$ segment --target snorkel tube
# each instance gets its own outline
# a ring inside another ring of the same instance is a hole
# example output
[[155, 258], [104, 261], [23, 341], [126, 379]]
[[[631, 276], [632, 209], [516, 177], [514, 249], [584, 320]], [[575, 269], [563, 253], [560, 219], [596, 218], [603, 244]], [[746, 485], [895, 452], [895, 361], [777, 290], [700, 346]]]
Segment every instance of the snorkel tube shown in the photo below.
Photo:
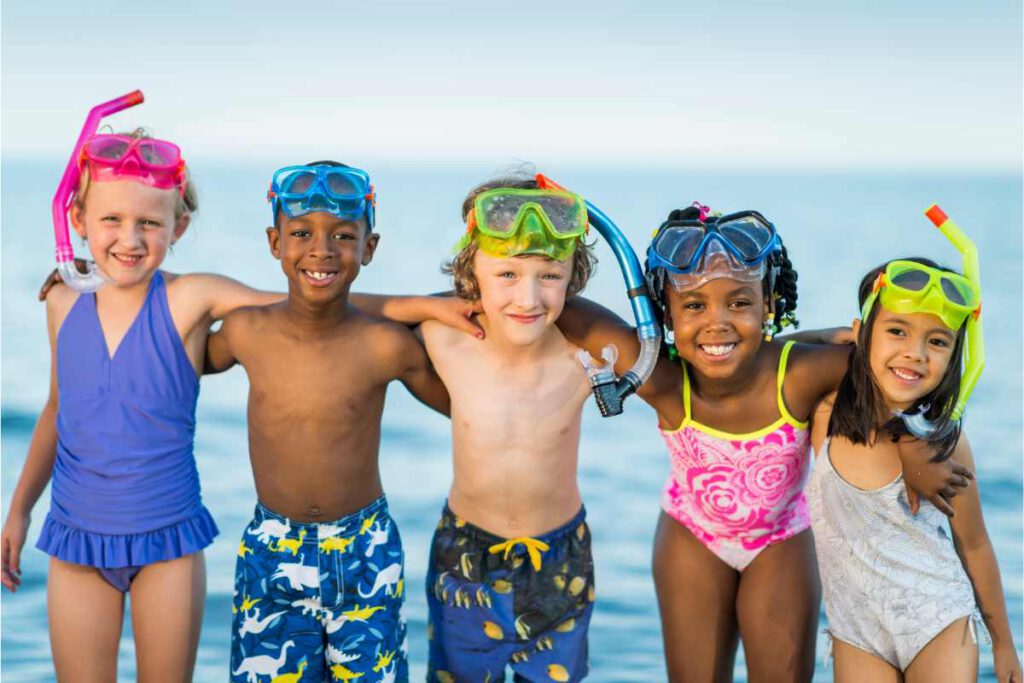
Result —
[[56, 244], [57, 269], [64, 283], [79, 292], [93, 292], [105, 283], [105, 278], [94, 263], [89, 263], [85, 274], [79, 272], [74, 263], [74, 254], [70, 239], [68, 215], [81, 174], [80, 160], [83, 146], [87, 138], [97, 132], [101, 120], [105, 117], [139, 104], [144, 100], [143, 94], [139, 89], [130, 93], [95, 106], [90, 110], [56, 191], [52, 204], [52, 213]]
[[624, 399], [636, 392], [650, 376], [656, 364], [661, 342], [661, 330], [656, 318], [641, 266], [634, 251], [618, 227], [601, 211], [587, 200], [588, 222], [600, 233], [615, 254], [624, 278], [640, 341], [640, 354], [632, 368], [618, 379], [613, 371], [617, 354], [615, 347], [610, 345], [605, 347], [602, 352], [604, 363], [601, 367], [594, 364], [586, 351], [580, 350], [579, 359], [586, 369], [597, 404], [604, 418], [622, 413]]
[[[984, 345], [980, 303], [977, 310], [968, 317], [966, 324], [966, 342], [964, 350], [965, 358], [958, 400], [947, 423], [943, 424], [925, 418], [929, 405], [924, 405], [916, 412], [899, 414], [910, 433], [920, 439], [940, 438], [949, 430], [956, 427], [962, 418], [967, 401], [981, 375], [984, 365]], [[973, 241], [941, 209], [936, 203], [926, 210], [925, 214], [962, 255], [963, 275], [975, 284], [979, 292], [981, 291], [980, 270], [977, 248]]]

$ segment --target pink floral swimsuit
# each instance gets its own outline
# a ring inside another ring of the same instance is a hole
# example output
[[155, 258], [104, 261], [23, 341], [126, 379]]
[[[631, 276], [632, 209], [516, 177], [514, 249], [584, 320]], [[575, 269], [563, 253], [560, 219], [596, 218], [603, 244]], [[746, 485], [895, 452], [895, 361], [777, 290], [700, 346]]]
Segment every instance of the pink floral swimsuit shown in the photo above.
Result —
[[755, 432], [744, 434], [729, 434], [698, 423], [692, 419], [690, 382], [684, 366], [683, 392], [685, 415], [683, 423], [674, 431], [660, 430], [669, 450], [672, 472], [663, 490], [662, 510], [685, 527], [723, 561], [738, 571], [744, 570], [765, 547], [792, 537], [810, 527], [808, 505], [803, 491], [810, 467], [808, 423], [798, 421], [787, 411], [781, 391], [788, 357], [793, 341], [783, 347], [777, 374], [777, 400], [780, 416], [776, 422]]

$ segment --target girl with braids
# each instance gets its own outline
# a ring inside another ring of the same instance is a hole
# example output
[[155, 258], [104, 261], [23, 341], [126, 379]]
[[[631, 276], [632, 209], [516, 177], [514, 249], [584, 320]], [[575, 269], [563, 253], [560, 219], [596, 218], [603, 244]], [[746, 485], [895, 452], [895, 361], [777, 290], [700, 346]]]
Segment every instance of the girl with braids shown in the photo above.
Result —
[[[836, 388], [847, 366], [849, 346], [803, 344], [773, 338], [784, 326], [796, 326], [797, 275], [772, 224], [754, 210], [720, 216], [699, 205], [672, 212], [656, 233], [647, 254], [647, 283], [662, 314], [668, 344], [648, 382], [637, 393], [657, 411], [660, 431], [668, 447], [672, 471], [663, 491], [653, 562], [670, 681], [730, 681], [738, 640], [742, 639], [750, 680], [808, 681], [812, 678], [820, 593], [807, 503], [803, 491], [809, 468], [809, 419], [817, 402]], [[640, 351], [634, 331], [609, 311], [578, 297], [569, 304], [558, 323], [568, 338], [594, 355], [609, 342], [618, 348], [617, 373], [629, 369]], [[929, 459], [913, 453], [914, 487], [931, 497], [959, 477], [942, 464], [921, 465]], [[824, 341], [821, 334], [804, 333], [801, 340]]]

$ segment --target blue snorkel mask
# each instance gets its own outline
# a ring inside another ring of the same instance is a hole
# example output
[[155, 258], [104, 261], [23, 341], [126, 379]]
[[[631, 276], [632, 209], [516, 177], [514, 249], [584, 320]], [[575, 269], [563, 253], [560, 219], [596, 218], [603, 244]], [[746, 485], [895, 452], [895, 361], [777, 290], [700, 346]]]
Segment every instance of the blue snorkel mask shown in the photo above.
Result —
[[274, 173], [266, 198], [271, 203], [275, 221], [279, 211], [289, 218], [295, 218], [309, 213], [320, 212], [329, 213], [343, 220], [355, 221], [365, 215], [370, 232], [374, 228], [376, 195], [369, 176], [365, 171], [353, 167], [322, 164], [283, 167]]

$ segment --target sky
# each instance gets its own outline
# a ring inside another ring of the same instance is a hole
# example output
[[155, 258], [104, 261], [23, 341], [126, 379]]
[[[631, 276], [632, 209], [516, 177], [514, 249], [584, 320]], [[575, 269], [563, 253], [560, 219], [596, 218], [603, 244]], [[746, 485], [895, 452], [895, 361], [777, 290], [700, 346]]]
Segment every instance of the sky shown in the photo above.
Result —
[[815, 0], [711, 2], [482, 2], [326, 2], [204, 1], [146, 2], [5, 0], [2, 5], [2, 74], [0, 142], [5, 159], [65, 155], [91, 105], [140, 87], [147, 103], [111, 121], [118, 128], [146, 125], [154, 134], [179, 142], [188, 157], [237, 160], [332, 155], [358, 159], [454, 163], [480, 159], [639, 164], [666, 166], [1020, 170], [1024, 140], [1021, 2], [1006, 0], [908, 2], [871, 0], [844, 3]]

